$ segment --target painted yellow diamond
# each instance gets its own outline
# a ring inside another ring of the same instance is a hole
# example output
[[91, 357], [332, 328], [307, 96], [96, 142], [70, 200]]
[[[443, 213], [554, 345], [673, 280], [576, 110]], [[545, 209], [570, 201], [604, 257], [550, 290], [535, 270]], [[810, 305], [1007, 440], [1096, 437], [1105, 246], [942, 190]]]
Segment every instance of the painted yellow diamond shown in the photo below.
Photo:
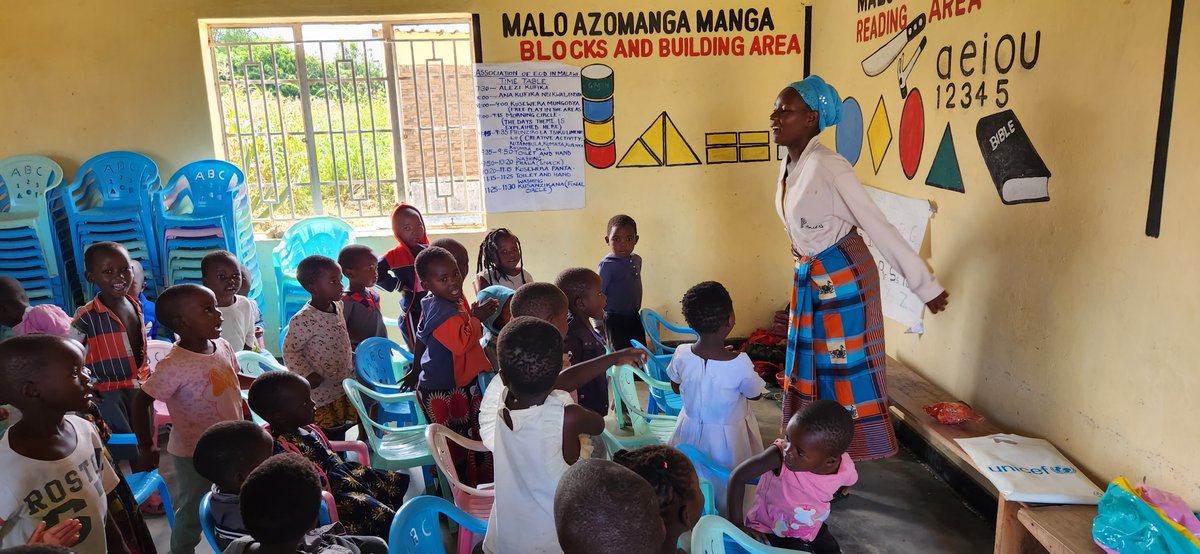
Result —
[[882, 162], [892, 140], [892, 134], [889, 120], [883, 96], [881, 95], [867, 132], [869, 146], [875, 173], [878, 174]]

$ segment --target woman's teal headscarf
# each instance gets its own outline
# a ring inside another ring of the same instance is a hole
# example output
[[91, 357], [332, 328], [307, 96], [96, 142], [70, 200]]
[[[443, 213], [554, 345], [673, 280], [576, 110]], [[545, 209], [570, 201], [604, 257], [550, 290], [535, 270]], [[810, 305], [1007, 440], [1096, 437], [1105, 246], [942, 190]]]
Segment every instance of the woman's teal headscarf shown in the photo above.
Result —
[[788, 86], [798, 92], [807, 105], [819, 114], [818, 125], [818, 132], [823, 131], [826, 127], [837, 124], [841, 120], [842, 102], [836, 90], [817, 75], [811, 75], [802, 80], [793, 83]]
[[499, 331], [494, 327], [494, 323], [501, 313], [505, 305], [513, 295], [515, 291], [507, 287], [497, 285], [493, 285], [485, 288], [478, 293], [477, 302], [481, 304], [487, 300], [493, 298], [498, 301], [498, 309], [489, 317], [482, 321], [483, 326], [493, 335], [497, 335]]

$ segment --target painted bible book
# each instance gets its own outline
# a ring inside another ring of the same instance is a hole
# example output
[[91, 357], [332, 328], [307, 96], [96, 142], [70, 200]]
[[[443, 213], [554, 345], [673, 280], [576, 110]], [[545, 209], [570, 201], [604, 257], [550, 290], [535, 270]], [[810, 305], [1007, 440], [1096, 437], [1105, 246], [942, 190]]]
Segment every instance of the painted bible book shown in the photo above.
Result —
[[1016, 204], [1049, 200], [1048, 183], [1051, 173], [1037, 152], [1014, 112], [1010, 109], [981, 118], [977, 123], [976, 134], [980, 149], [992, 179], [1004, 204]]

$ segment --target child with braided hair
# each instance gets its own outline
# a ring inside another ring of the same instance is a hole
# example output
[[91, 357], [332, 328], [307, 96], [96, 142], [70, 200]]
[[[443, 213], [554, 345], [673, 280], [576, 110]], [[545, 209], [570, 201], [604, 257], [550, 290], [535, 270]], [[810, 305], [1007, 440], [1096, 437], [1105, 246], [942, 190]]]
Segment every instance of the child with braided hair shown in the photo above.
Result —
[[497, 228], [487, 234], [480, 246], [477, 262], [477, 271], [475, 287], [477, 293], [492, 285], [500, 285], [515, 290], [523, 285], [534, 281], [533, 276], [522, 266], [522, 251], [519, 238], [507, 228]]
[[635, 472], [649, 483], [658, 497], [660, 514], [666, 531], [664, 540], [656, 551], [660, 554], [674, 554], [681, 552], [678, 548], [679, 537], [684, 533], [691, 530], [703, 513], [704, 497], [699, 485], [699, 478], [690, 460], [679, 450], [667, 445], [650, 445], [633, 450], [620, 450], [613, 455], [613, 461]]

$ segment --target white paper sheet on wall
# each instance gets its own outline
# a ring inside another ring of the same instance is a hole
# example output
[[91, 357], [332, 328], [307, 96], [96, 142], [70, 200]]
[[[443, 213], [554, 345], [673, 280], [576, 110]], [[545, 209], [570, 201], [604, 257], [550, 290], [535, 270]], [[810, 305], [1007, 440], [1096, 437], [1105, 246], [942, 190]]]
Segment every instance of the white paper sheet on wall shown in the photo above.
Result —
[[551, 63], [476, 64], [475, 78], [479, 125], [481, 162], [486, 210], [490, 212], [506, 212], [575, 209], [583, 208], [585, 204], [582, 96], [579, 69], [568, 65]]
[[[861, 231], [879, 270], [881, 285], [881, 297], [884, 315], [907, 326], [911, 333], [923, 333], [923, 318], [925, 305], [909, 288], [907, 282], [880, 253], [870, 239]], [[933, 210], [928, 200], [907, 197], [868, 186], [865, 189], [887, 218], [914, 251], [919, 252], [924, 238], [929, 219], [933, 215]]]

